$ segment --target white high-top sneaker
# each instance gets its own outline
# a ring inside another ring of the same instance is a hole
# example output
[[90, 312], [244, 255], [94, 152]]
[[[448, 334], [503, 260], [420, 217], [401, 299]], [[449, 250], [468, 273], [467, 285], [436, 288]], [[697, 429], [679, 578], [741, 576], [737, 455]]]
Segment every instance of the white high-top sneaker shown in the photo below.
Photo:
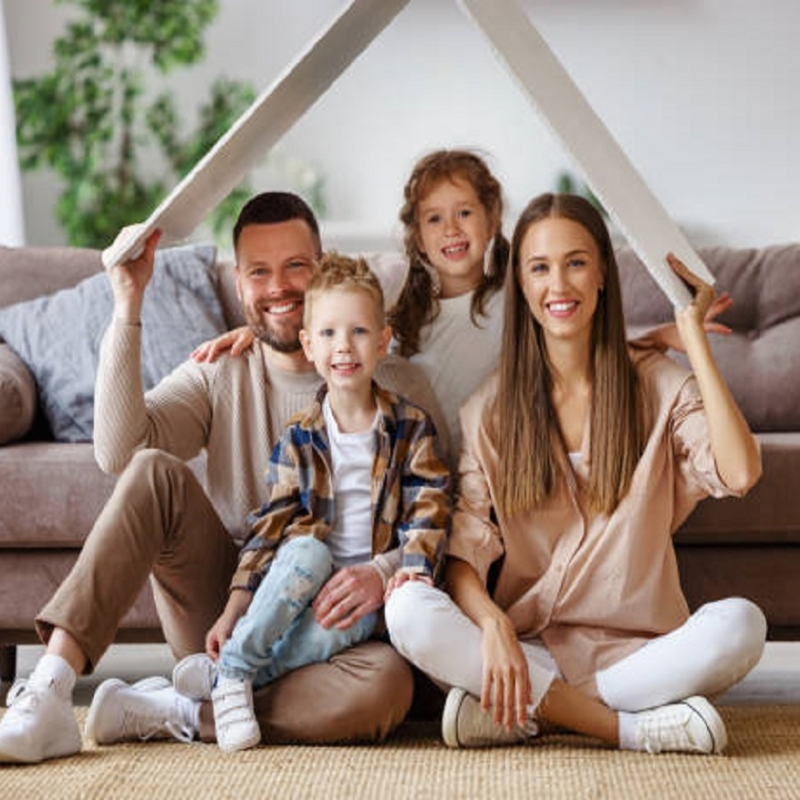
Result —
[[174, 666], [172, 676], [172, 683], [177, 692], [194, 700], [210, 700], [213, 687], [217, 672], [215, 663], [206, 653], [195, 653], [184, 658]]
[[36, 763], [49, 759], [75, 754], [81, 750], [82, 742], [71, 699], [75, 679], [74, 675], [56, 674], [51, 668], [56, 657], [47, 655], [40, 659], [28, 681], [17, 681], [10, 689], [6, 699], [8, 708], [0, 721], [0, 763]]
[[85, 734], [88, 739], [102, 745], [125, 741], [172, 737], [183, 742], [191, 742], [198, 733], [199, 702], [191, 700], [177, 693], [169, 681], [163, 677], [151, 677], [130, 685], [119, 679], [111, 679], [102, 683], [95, 692], [86, 721]]

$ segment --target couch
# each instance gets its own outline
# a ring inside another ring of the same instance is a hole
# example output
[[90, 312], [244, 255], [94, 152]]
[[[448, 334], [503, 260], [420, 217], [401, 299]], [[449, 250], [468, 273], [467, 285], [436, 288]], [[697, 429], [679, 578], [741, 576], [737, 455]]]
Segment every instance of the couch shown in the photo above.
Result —
[[[711, 270], [736, 301], [724, 320], [735, 330], [730, 337], [714, 337], [713, 347], [725, 376], [763, 447], [764, 477], [746, 498], [701, 502], [676, 535], [681, 577], [690, 606], [733, 594], [749, 597], [765, 609], [771, 639], [800, 637], [800, 602], [795, 599], [793, 578], [800, 573], [800, 346], [800, 244], [758, 249], [713, 248], [700, 252]], [[36, 376], [7, 344], [0, 343], [0, 528], [0, 664], [3, 681], [14, 677], [16, 645], [37, 642], [32, 620], [72, 566], [82, 543], [113, 487], [114, 478], [102, 473], [94, 462], [91, 442], [56, 439], [43, 388], [49, 374]], [[99, 252], [74, 248], [0, 248], [0, 310], [56, 293], [69, 296], [88, 281], [104, 281]], [[671, 319], [671, 307], [633, 253], [620, 247], [619, 257], [628, 322], [632, 333]], [[163, 640], [148, 586], [123, 621], [116, 639], [121, 642], [146, 642]], [[214, 260], [209, 273], [222, 313], [222, 327], [242, 324], [229, 263]], [[31, 315], [53, 313], [33, 307]], [[183, 332], [185, 318], [178, 318], [179, 331]], [[202, 474], [202, 460], [195, 467]]]
[[[15, 675], [16, 645], [39, 642], [33, 626], [33, 618], [69, 571], [85, 538], [113, 488], [115, 477], [103, 473], [95, 463], [91, 441], [79, 441], [81, 425], [55, 418], [44, 405], [41, 388], [26, 365], [0, 336], [0, 512], [0, 679], [9, 681]], [[62, 307], [30, 307], [39, 298], [68, 299], [84, 306], [88, 316], [95, 299], [74, 295], [75, 288], [105, 280], [99, 251], [75, 248], [0, 248], [0, 312], [26, 301], [25, 311], [34, 317], [61, 320], [66, 315]], [[189, 355], [192, 345], [226, 328], [243, 324], [230, 262], [211, 260], [205, 295], [195, 292], [195, 302], [206, 302], [208, 286], [212, 287], [217, 302], [211, 324], [194, 326], [194, 337], [185, 338], [188, 310], [168, 309], [169, 323], [177, 328], [185, 341], [177, 350], [179, 361]], [[163, 641], [149, 585], [123, 620], [117, 642], [144, 642]], [[52, 340], [32, 345], [26, 340], [21, 343], [27, 350], [58, 348]], [[94, 329], [81, 331], [95, 353], [99, 333]], [[196, 268], [202, 274], [212, 250], [206, 249]], [[43, 385], [55, 383], [48, 373], [38, 376]], [[193, 465], [199, 475], [203, 474], [203, 462], [201, 458]], [[74, 360], [71, 351], [59, 355], [63, 362]], [[53, 422], [59, 425], [59, 440], [54, 439]], [[174, 302], [168, 290], [165, 302]], [[150, 375], [150, 384], [160, 376]]]

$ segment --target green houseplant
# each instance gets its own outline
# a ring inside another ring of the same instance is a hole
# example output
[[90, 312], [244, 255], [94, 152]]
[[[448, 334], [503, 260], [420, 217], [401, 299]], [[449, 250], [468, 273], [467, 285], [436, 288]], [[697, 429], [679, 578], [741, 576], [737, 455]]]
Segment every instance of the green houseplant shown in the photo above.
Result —
[[[189, 171], [253, 100], [255, 91], [247, 83], [219, 78], [211, 87], [208, 101], [199, 109], [197, 130], [182, 135], [178, 121], [180, 117], [173, 93], [166, 89], [150, 100], [144, 90], [148, 74], [162, 80], [171, 70], [197, 63], [204, 55], [202, 33], [218, 12], [219, 0], [55, 0], [81, 9], [54, 44], [54, 67], [47, 75], [14, 81], [20, 166], [25, 170], [52, 168], [64, 182], [55, 213], [71, 245], [98, 247], [108, 246], [122, 226], [145, 219], [177, 180]], [[243, 183], [214, 212], [209, 222], [214, 233], [229, 226], [230, 218], [250, 191]], [[165, 166], [149, 177], [142, 168], [142, 153], [157, 151]]]
[[555, 182], [555, 191], [558, 193], [576, 194], [583, 197], [594, 205], [604, 218], [608, 219], [608, 213], [600, 201], [591, 190], [587, 184], [578, 180], [571, 171], [564, 169], [557, 174]]

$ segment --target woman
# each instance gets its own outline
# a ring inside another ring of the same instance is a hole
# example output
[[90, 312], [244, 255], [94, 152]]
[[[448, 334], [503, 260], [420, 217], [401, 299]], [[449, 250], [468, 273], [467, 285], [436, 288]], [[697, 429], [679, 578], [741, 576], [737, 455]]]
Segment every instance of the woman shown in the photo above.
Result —
[[763, 613], [751, 602], [735, 597], [704, 606], [691, 616], [681, 590], [671, 535], [702, 496], [743, 495], [761, 475], [760, 451], [713, 360], [703, 322], [715, 293], [670, 255], [669, 264], [694, 292], [693, 302], [675, 316], [694, 376], [654, 350], [630, 349], [626, 341], [618, 272], [607, 227], [594, 207], [579, 196], [546, 194], [534, 199], [523, 213], [513, 234], [500, 369], [462, 408], [462, 448], [457, 508], [449, 551], [445, 593], [423, 586], [401, 587], [387, 604], [387, 621], [394, 646], [437, 682], [451, 687], [442, 721], [445, 742], [456, 747], [526, 741], [545, 722], [590, 735], [626, 749], [717, 753], [726, 745], [725, 725], [705, 696], [721, 693], [742, 678], [759, 660], [767, 633]]

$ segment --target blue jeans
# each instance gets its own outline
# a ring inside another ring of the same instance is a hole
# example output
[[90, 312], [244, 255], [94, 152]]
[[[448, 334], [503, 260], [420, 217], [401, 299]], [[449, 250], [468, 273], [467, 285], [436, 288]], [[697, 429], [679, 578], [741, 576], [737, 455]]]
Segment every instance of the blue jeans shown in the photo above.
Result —
[[290, 539], [281, 546], [267, 574], [255, 593], [246, 614], [238, 620], [230, 638], [222, 648], [218, 668], [219, 674], [225, 677], [252, 680], [254, 688], [264, 686], [288, 672], [312, 663], [326, 661], [333, 655], [370, 637], [375, 627], [377, 615], [373, 612], [363, 617], [345, 630], [323, 628], [315, 619], [311, 602], [333, 572], [333, 563], [328, 546], [311, 535]]

